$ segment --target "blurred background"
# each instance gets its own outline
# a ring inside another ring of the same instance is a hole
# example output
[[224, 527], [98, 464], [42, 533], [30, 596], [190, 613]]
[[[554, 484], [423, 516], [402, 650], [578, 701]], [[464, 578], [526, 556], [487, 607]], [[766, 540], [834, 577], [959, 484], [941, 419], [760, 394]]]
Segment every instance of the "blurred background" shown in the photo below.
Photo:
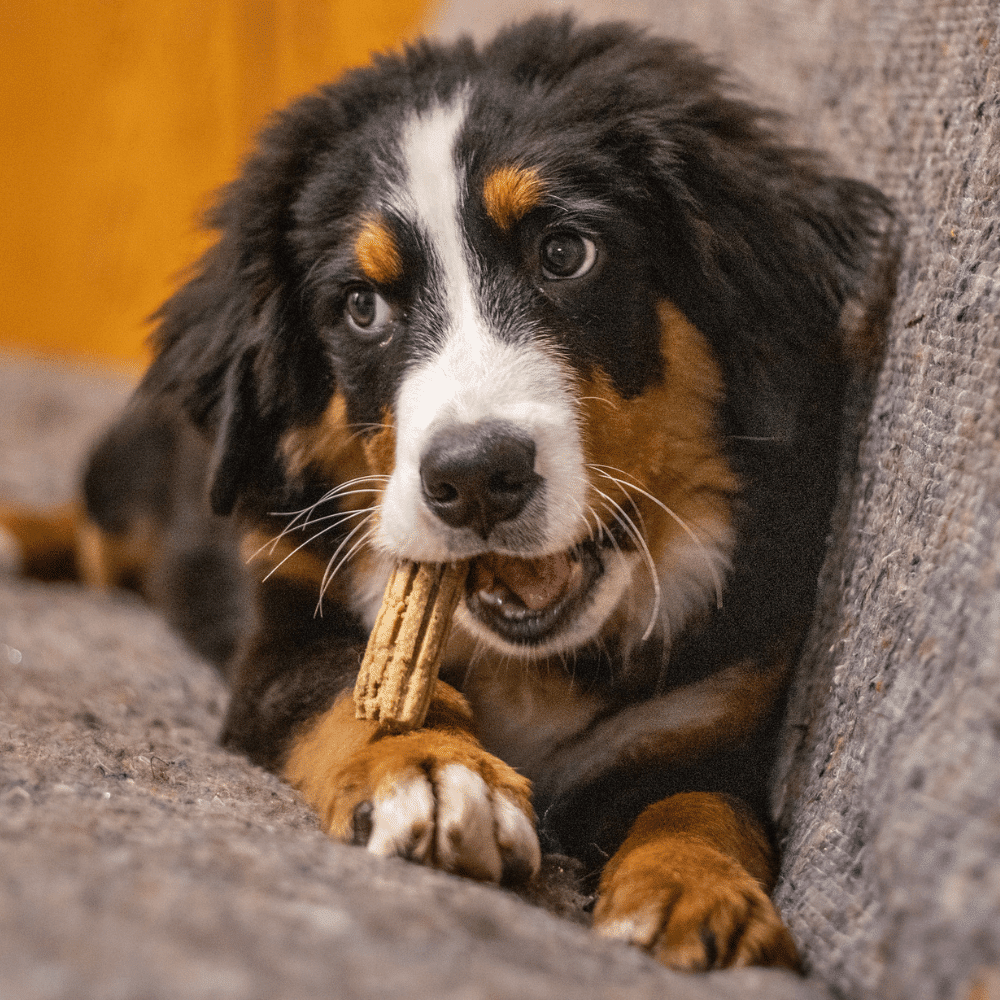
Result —
[[0, 348], [98, 361], [133, 370], [144, 365], [148, 317], [177, 284], [206, 243], [198, 221], [215, 190], [235, 174], [252, 137], [271, 110], [381, 49], [417, 34], [428, 17], [430, 0], [139, 0], [5, 0], [0, 5], [0, 269]]
[[[217, 189], [233, 177], [268, 113], [348, 68], [366, 62], [373, 51], [394, 47], [425, 32], [448, 38], [468, 32], [482, 41], [504, 24], [539, 11], [575, 11], [584, 20], [626, 18], [699, 43], [737, 69], [766, 101], [792, 106], [825, 43], [829, 15], [794, 0], [724, 0], [707, 3], [678, 0], [316, 0], [3, 0], [0, 4], [0, 86], [4, 110], [0, 118], [0, 349], [106, 365], [135, 373], [145, 366], [149, 317], [178, 284], [211, 237], [198, 223]], [[795, 58], [775, 63], [765, 45], [748, 45], [747, 38], [795, 37]]]

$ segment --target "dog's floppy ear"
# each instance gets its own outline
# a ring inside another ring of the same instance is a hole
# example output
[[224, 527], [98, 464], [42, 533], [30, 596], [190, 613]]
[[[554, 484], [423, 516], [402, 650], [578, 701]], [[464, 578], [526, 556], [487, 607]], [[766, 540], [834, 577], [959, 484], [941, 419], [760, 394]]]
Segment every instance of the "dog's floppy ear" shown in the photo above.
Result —
[[[713, 291], [691, 304], [695, 312], [708, 302], [712, 313], [695, 319], [719, 346], [723, 367], [728, 367], [739, 434], [793, 446], [807, 412], [824, 406], [825, 391], [835, 391], [842, 374], [858, 362], [871, 363], [881, 355], [883, 328], [893, 291], [899, 231], [889, 200], [870, 185], [824, 174], [790, 157], [785, 177], [769, 175], [767, 167], [749, 163], [747, 177], [738, 185], [735, 206], [714, 205], [706, 198], [711, 223], [697, 234], [695, 258]], [[745, 190], [756, 182], [757, 192]]]
[[879, 327], [890, 303], [900, 231], [891, 203], [871, 185], [830, 175], [820, 158], [789, 145], [782, 135], [780, 117], [763, 111], [728, 91], [717, 72], [682, 46], [656, 42], [661, 48], [654, 58], [647, 55], [640, 70], [645, 92], [657, 86], [649, 76], [656, 67], [662, 95], [653, 159], [655, 197], [649, 211], [659, 214], [665, 237], [656, 258], [661, 284], [697, 327], [710, 338], [727, 375], [738, 434], [790, 442], [820, 382], [839, 364], [880, 353]]
[[[860, 182], [822, 175], [809, 164], [786, 163], [787, 174], [781, 178], [769, 173], [774, 164], [747, 161], [746, 174], [728, 189], [696, 191], [696, 207], [683, 214], [686, 238], [674, 244], [674, 287], [680, 287], [679, 305], [714, 344], [727, 377], [738, 435], [792, 445], [806, 413], [823, 402], [816, 396], [816, 387], [833, 389], [839, 374], [858, 362], [870, 364], [881, 356], [883, 327], [892, 298], [900, 230], [892, 206], [878, 190]], [[683, 261], [675, 256], [685, 244], [688, 250]]]
[[201, 259], [192, 278], [161, 308], [153, 341], [155, 357], [139, 392], [176, 401], [214, 444], [214, 460], [210, 475], [210, 499], [216, 513], [229, 514], [240, 497], [252, 494], [267, 496], [281, 481], [277, 455], [279, 437], [290, 421], [316, 417], [333, 390], [333, 369], [311, 326], [291, 238], [295, 203], [312, 165], [338, 131], [337, 107], [327, 94], [301, 99], [265, 132], [239, 178], [226, 189], [208, 222], [221, 233], [218, 243]]

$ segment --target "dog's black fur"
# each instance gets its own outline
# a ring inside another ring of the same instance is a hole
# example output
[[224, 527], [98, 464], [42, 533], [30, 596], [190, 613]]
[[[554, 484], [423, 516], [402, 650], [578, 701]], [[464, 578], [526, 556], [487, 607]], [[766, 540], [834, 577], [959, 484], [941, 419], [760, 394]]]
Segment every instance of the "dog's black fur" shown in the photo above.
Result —
[[[570, 686], [601, 705], [573, 738], [586, 756], [589, 736], [626, 707], [697, 688], [737, 664], [786, 678], [807, 627], [834, 497], [844, 393], [853, 365], [877, 355], [877, 331], [887, 303], [891, 207], [872, 186], [829, 175], [819, 159], [784, 142], [778, 120], [728, 90], [719, 72], [686, 46], [652, 38], [623, 24], [578, 28], [569, 20], [538, 19], [504, 33], [486, 47], [420, 43], [300, 100], [275, 119], [209, 219], [220, 239], [158, 316], [153, 362], [128, 410], [94, 452], [84, 482], [87, 516], [110, 540], [141, 537], [142, 559], [120, 560], [113, 579], [137, 583], [159, 602], [196, 647], [226, 671], [234, 690], [222, 740], [265, 766], [284, 772], [298, 740], [352, 685], [367, 633], [347, 569], [316, 615], [317, 586], [309, 574], [279, 573], [265, 582], [236, 555], [241, 536], [276, 536], [273, 512], [309, 510], [337, 485], [329, 461], [289, 462], [291, 438], [305, 433], [313, 460], [321, 450], [318, 428], [336, 393], [345, 400], [347, 425], [371, 439], [393, 413], [402, 380], [440, 347], [444, 294], [420, 229], [390, 205], [382, 214], [405, 266], [374, 287], [395, 309], [390, 344], [359, 336], [345, 320], [345, 302], [361, 278], [355, 256], [358, 225], [406, 175], [392, 146], [400, 119], [463, 98], [468, 102], [455, 154], [474, 194], [498, 163], [537, 168], [551, 203], [599, 205], [586, 224], [599, 234], [600, 267], [592, 281], [545, 283], [530, 269], [556, 209], [530, 208], [516, 226], [503, 226], [470, 194], [462, 204], [462, 226], [490, 278], [484, 315], [502, 341], [526, 315], [580, 382], [600, 376], [624, 409], [650, 397], [670, 375], [661, 341], [665, 301], [701, 336], [723, 385], [709, 429], [735, 488], [722, 488], [734, 543], [722, 593], [676, 632], [621, 646], [604, 635], [541, 670], [570, 670]], [[644, 809], [680, 793], [712, 793], [741, 823], [767, 823], [766, 779], [785, 689], [781, 678], [747, 732], [732, 740], [723, 719], [715, 745], [674, 753], [669, 733], [651, 751], [648, 739], [579, 784], [540, 789], [535, 803], [544, 845], [579, 856], [594, 872], [621, 847]], [[663, 932], [645, 943], [671, 964], [696, 966], [733, 960], [791, 962], [786, 945], [762, 945], [746, 959], [735, 945], [684, 958]], [[612, 548], [636, 549], [637, 541], [614, 517], [572, 554], [604, 565]], [[313, 540], [308, 549], [321, 564], [334, 557], [353, 522]], [[366, 812], [356, 807], [348, 838], [366, 841]], [[634, 917], [617, 905], [604, 924], [615, 932]], [[444, 677], [461, 690], [464, 668], [446, 667]], [[695, 937], [722, 933], [696, 922]], [[581, 209], [560, 216], [581, 227]]]

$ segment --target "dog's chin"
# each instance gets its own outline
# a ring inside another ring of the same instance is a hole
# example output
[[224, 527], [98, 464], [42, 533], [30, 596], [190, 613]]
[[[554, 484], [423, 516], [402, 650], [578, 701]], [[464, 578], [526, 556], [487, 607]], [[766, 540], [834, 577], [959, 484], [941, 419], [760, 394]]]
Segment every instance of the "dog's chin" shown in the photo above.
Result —
[[577, 648], [594, 638], [608, 613], [606, 589], [618, 589], [608, 577], [606, 555], [598, 541], [590, 538], [556, 554], [531, 558], [494, 553], [482, 554], [472, 559], [461, 623], [479, 640], [509, 655], [532, 658]]

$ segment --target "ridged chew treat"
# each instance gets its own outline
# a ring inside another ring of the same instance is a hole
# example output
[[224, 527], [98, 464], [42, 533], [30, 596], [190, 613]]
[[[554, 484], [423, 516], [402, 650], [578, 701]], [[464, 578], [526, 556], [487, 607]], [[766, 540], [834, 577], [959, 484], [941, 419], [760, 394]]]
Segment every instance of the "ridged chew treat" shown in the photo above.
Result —
[[402, 561], [396, 567], [386, 587], [381, 608], [369, 640], [355, 686], [354, 695], [357, 718], [377, 721], [394, 729], [414, 729], [422, 725], [426, 716], [454, 612], [463, 591], [469, 567], [467, 562], [437, 564]]

